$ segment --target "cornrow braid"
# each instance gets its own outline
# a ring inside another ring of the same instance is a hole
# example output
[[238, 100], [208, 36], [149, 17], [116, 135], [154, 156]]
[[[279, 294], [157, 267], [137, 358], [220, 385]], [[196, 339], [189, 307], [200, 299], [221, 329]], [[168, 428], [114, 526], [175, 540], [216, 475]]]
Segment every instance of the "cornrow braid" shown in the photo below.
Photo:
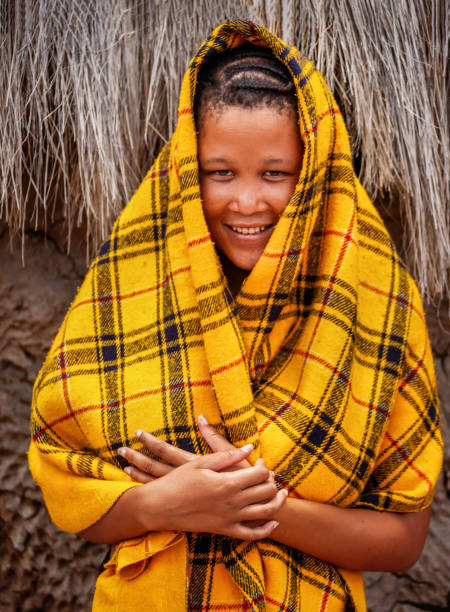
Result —
[[290, 107], [297, 113], [297, 103], [294, 83], [288, 70], [282, 63], [277, 60], [270, 49], [248, 43], [246, 43], [231, 50], [216, 54], [209, 60], [204, 63], [199, 72], [194, 103], [194, 114], [197, 127], [205, 113], [209, 111], [217, 111], [229, 106], [254, 107], [269, 106], [282, 110]]

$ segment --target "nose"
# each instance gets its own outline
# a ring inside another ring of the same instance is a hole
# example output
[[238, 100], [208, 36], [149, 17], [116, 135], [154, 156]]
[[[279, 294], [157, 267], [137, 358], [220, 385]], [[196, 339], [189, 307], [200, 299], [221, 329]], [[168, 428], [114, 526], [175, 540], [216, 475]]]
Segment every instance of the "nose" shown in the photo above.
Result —
[[267, 204], [258, 189], [252, 184], [251, 183], [244, 185], [239, 185], [236, 193], [230, 205], [230, 209], [244, 215], [251, 215], [264, 210], [267, 208]]

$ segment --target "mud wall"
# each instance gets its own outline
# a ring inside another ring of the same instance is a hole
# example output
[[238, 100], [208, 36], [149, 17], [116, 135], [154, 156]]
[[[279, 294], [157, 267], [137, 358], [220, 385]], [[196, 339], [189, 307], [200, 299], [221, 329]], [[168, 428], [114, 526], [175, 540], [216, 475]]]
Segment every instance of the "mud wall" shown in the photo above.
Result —
[[[29, 409], [33, 382], [52, 339], [84, 275], [85, 263], [81, 235], [75, 238], [75, 248], [70, 257], [65, 254], [59, 243], [57, 234], [27, 233], [25, 246], [26, 266], [22, 265], [20, 248], [10, 252], [7, 232], [0, 229], [0, 423], [2, 435], [0, 441], [0, 611], [58, 611], [71, 612], [89, 610], [96, 576], [105, 552], [104, 547], [86, 543], [76, 537], [61, 532], [51, 524], [43, 504], [40, 492], [34, 484], [27, 466], [26, 455], [29, 433]], [[445, 466], [438, 485], [429, 535], [421, 560], [408, 572], [397, 574], [366, 574], [369, 610], [376, 611], [412, 612], [418, 610], [447, 610], [449, 604], [450, 560], [450, 457], [447, 451]], [[440, 326], [434, 310], [430, 307], [427, 318], [431, 334], [440, 393], [444, 435], [449, 441], [450, 401], [450, 321], [442, 313]], [[441, 313], [449, 312], [445, 304]]]

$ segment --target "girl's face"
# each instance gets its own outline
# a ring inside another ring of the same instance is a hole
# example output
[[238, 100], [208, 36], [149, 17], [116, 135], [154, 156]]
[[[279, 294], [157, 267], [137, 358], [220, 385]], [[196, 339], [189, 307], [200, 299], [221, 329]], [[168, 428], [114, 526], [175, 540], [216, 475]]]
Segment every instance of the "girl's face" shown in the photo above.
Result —
[[213, 240], [219, 250], [238, 268], [249, 271], [253, 268], [263, 251], [279, 218], [295, 189], [301, 166], [303, 150], [299, 135], [296, 115], [292, 109], [279, 110], [263, 106], [251, 109], [234, 106], [217, 111], [206, 110], [200, 123], [198, 149], [201, 193], [205, 217]]

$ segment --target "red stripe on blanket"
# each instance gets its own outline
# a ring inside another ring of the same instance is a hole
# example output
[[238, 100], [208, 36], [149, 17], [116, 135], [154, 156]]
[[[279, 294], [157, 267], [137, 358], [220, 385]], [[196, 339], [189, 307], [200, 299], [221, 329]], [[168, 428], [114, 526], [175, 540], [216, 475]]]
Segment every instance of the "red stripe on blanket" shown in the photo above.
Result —
[[[290, 352], [297, 352], [306, 358], [305, 359], [298, 380], [302, 380], [303, 371], [307, 360], [312, 359], [318, 361], [338, 375], [340, 379], [346, 386], [350, 386], [350, 382], [347, 376], [343, 373], [337, 370], [336, 367], [310, 352], [311, 347], [321, 319], [321, 315], [331, 295], [334, 282], [330, 280], [323, 299], [318, 315], [317, 320], [306, 351], [291, 349], [284, 347], [280, 350], [286, 350]], [[344, 236], [344, 240], [337, 259], [331, 278], [337, 278], [339, 269], [345, 256], [347, 246], [352, 240], [352, 233], [355, 217], [353, 213], [348, 230]], [[291, 396], [287, 402], [278, 408], [275, 412], [259, 429], [260, 434], [268, 427], [271, 422], [275, 422], [291, 405], [297, 394], [300, 382], [299, 382], [296, 390]], [[386, 411], [375, 406], [368, 406], [386, 416]]]
[[[314, 329], [311, 336], [306, 354], [306, 360], [310, 357], [310, 350], [317, 332], [323, 313], [332, 293], [332, 289], [335, 283], [334, 279], [338, 278], [339, 274], [339, 270], [342, 264], [345, 255], [347, 251], [348, 244], [352, 241], [352, 233], [355, 220], [355, 212], [354, 210], [350, 221], [348, 229], [344, 236], [344, 239], [342, 244], [333, 270], [326, 290], [324, 296], [318, 316], [315, 323]], [[303, 364], [302, 371], [298, 374], [301, 380], [306, 362], [305, 360]]]
[[412, 370], [405, 380], [400, 385], [399, 389], [402, 389], [408, 385], [415, 377], [420, 369], [423, 367], [426, 354], [427, 350], [425, 346], [425, 348], [422, 356], [418, 361], [416, 367]]
[[269, 361], [263, 361], [250, 367], [250, 372], [253, 374], [262, 369], [266, 368], [269, 363]]
[[330, 569], [328, 569], [329, 574], [329, 578], [327, 584], [324, 589], [324, 594], [322, 598], [322, 602], [321, 605], [320, 612], [324, 612], [326, 609], [326, 605], [331, 591], [332, 579], [332, 573]]
[[33, 440], [36, 441], [44, 432], [69, 419], [93, 410], [102, 410], [116, 408], [125, 403], [131, 401], [138, 399], [142, 399], [167, 392], [173, 391], [179, 389], [211, 386], [211, 380], [209, 379], [194, 381], [184, 381], [161, 386], [161, 387], [130, 395], [113, 401], [106, 404], [100, 404], [84, 406], [82, 408], [71, 410], [71, 413], [58, 418], [43, 427], [39, 427], [33, 435]]
[[283, 256], [287, 256], [298, 255], [306, 248], [304, 247], [296, 247], [290, 249], [286, 251], [285, 250], [274, 252], [263, 252], [263, 256], [267, 258], [279, 258]]
[[288, 401], [281, 405], [258, 429], [259, 434], [262, 434], [265, 430], [271, 423], [276, 421], [292, 404], [292, 402], [297, 396], [298, 384], [297, 389], [292, 393]]
[[[306, 246], [302, 247], [298, 247], [292, 248], [286, 251], [267, 252], [263, 252], [263, 256], [267, 258], [279, 258], [283, 256], [287, 256], [298, 255], [302, 253], [306, 248]], [[356, 244], [355, 240], [350, 236], [336, 230], [327, 230], [325, 231], [316, 231], [311, 233], [311, 236], [317, 237], [322, 236], [333, 235], [345, 238], [346, 243]]]
[[292, 354], [297, 354], [317, 362], [324, 366], [334, 374], [349, 388], [352, 399], [359, 405], [363, 406], [371, 410], [374, 410], [386, 417], [388, 416], [388, 410], [380, 406], [361, 400], [354, 395], [349, 377], [344, 373], [339, 370], [333, 365], [321, 357], [312, 353], [307, 354], [306, 351], [299, 349], [292, 349], [284, 346], [279, 350]]
[[279, 474], [275, 474], [274, 478], [276, 483], [278, 483], [291, 494], [298, 499], [304, 499], [295, 489], [295, 488], [286, 481]]
[[276, 606], [278, 610], [286, 612], [295, 612], [295, 609], [272, 598], [266, 595], [265, 596], [264, 600], [269, 603]]
[[358, 404], [366, 408], [369, 408], [370, 410], [374, 410], [380, 414], [385, 417], [388, 417], [389, 413], [390, 412], [386, 409], [374, 404], [367, 402], [365, 402], [356, 397], [351, 389], [351, 382], [349, 385], [351, 392], [351, 396], [354, 401]]
[[210, 371], [212, 377], [213, 376], [222, 373], [234, 367], [235, 367], [246, 360], [247, 356], [246, 355], [242, 355], [241, 357], [235, 360], [234, 361], [215, 369]]
[[344, 373], [339, 370], [335, 366], [328, 362], [323, 358], [319, 356], [312, 353], [308, 353], [301, 349], [290, 349], [284, 346], [279, 350], [292, 354], [298, 354], [302, 356], [310, 358], [313, 360], [318, 362], [325, 367], [337, 375], [337, 376], [346, 386], [350, 386], [350, 382], [348, 376]]
[[[214, 604], [214, 603], [195, 605], [190, 605], [190, 610], [201, 612], [211, 610], [253, 610], [253, 605], [249, 602], [243, 599], [241, 602], [233, 603], [222, 603]], [[260, 595], [256, 599], [252, 600], [252, 604], [258, 604], [264, 601], [276, 606], [280, 611], [287, 612], [294, 612], [294, 609], [266, 595], [265, 596]]]
[[345, 234], [336, 230], [328, 230], [324, 231], [315, 231], [311, 233], [311, 235], [316, 237], [321, 236], [334, 235], [340, 237], [344, 237], [348, 243], [356, 244], [356, 242], [352, 237], [347, 234]]
[[236, 603], [232, 603], [214, 604], [214, 603], [194, 605], [191, 603], [189, 609], [193, 612], [206, 612], [210, 610], [225, 610], [223, 611], [232, 610], [252, 610], [253, 606], [245, 600], [241, 600], [243, 601]]
[[106, 303], [113, 302], [117, 300], [123, 300], [139, 296], [159, 289], [166, 285], [173, 277], [181, 273], [187, 272], [190, 270], [190, 266], [185, 266], [173, 271], [162, 280], [154, 285], [141, 290], [131, 292], [127, 294], [121, 294], [95, 297], [90, 299], [86, 299], [81, 301], [71, 308], [70, 312], [83, 305], [97, 303]]
[[211, 237], [209, 233], [207, 235], [200, 238], [195, 238], [189, 241], [188, 243], [188, 247], [197, 246], [209, 242], [211, 242]]
[[173, 159], [173, 165], [178, 182], [180, 182], [180, 178], [179, 167], [177, 161], [178, 143], [175, 144], [175, 149], [174, 154], [175, 152]]
[[429, 479], [413, 462], [410, 458], [408, 454], [396, 440], [386, 431], [386, 437], [402, 457], [407, 464], [427, 483], [428, 487], [428, 493], [432, 490], [433, 485]]
[[390, 299], [394, 299], [408, 308], [410, 308], [420, 317], [423, 322], [424, 318], [420, 311], [418, 311], [416, 307], [409, 300], [403, 296], [396, 294], [390, 293], [369, 284], [361, 280], [360, 285], [376, 293], [384, 296]]
[[193, 110], [191, 107], [187, 107], [183, 109], [180, 109], [178, 113], [178, 117], [180, 117], [186, 115], [193, 115]]
[[60, 351], [58, 357], [59, 366], [60, 370], [60, 376], [62, 384], [63, 390], [63, 394], [66, 405], [69, 412], [67, 416], [69, 418], [73, 417], [74, 415], [70, 400], [69, 394], [67, 370], [66, 364], [65, 349], [65, 341], [60, 346]]
[[152, 180], [156, 178], [162, 178], [167, 176], [172, 167], [171, 163], [169, 166], [152, 170], [148, 173], [144, 180]]
[[317, 117], [316, 122], [314, 126], [306, 130], [302, 133], [302, 137], [304, 137], [312, 134], [316, 132], [319, 124], [321, 120], [327, 116], [331, 115], [335, 116], [341, 114], [339, 110], [335, 108], [331, 108], [326, 111]]

